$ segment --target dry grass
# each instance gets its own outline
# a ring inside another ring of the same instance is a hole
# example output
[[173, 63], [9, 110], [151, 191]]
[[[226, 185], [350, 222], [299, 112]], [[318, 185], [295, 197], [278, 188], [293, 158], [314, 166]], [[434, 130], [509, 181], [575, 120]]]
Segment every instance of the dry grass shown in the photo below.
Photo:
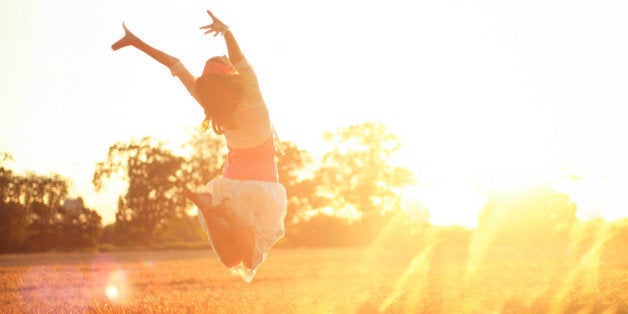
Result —
[[57, 253], [14, 255], [0, 255], [0, 312], [102, 312], [197, 313], [369, 313], [373, 312], [480, 313], [493, 312], [532, 313], [547, 312], [622, 313], [628, 309], [628, 265], [625, 260], [606, 263], [599, 252], [574, 256], [562, 254], [563, 248], [488, 247], [479, 257], [471, 259], [469, 247], [436, 239], [432, 243], [414, 250], [386, 250], [381, 243], [367, 248], [335, 249], [273, 249], [250, 285], [229, 275], [212, 253], [205, 250], [183, 251], [154, 251], [95, 253]]

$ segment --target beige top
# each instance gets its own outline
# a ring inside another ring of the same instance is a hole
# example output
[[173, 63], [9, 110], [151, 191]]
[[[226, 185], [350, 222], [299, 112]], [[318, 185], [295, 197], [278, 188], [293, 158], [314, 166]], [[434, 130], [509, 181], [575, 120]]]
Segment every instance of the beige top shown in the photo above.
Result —
[[[224, 134], [229, 147], [234, 148], [242, 148], [253, 147], [261, 143], [273, 134], [269, 118], [269, 114], [261, 93], [257, 77], [252, 67], [245, 58], [233, 66], [238, 72], [242, 81], [243, 87], [243, 100], [238, 108], [234, 113], [234, 121], [237, 127], [235, 130], [226, 130]], [[194, 91], [196, 78], [190, 73], [180, 61], [170, 67], [172, 74], [180, 80], [192, 96], [198, 101]]]

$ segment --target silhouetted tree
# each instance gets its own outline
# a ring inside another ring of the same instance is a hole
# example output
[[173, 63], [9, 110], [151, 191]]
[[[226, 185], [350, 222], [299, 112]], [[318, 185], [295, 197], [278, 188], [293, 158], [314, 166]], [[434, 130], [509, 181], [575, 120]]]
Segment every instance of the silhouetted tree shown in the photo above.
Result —
[[334, 144], [334, 148], [323, 156], [322, 164], [315, 177], [320, 183], [317, 188], [317, 194], [327, 200], [329, 206], [336, 209], [349, 206], [353, 207], [364, 215], [377, 215], [399, 209], [401, 201], [400, 194], [400, 189], [414, 182], [413, 174], [405, 168], [391, 165], [390, 158], [401, 146], [397, 137], [388, 131], [382, 123], [368, 122], [338, 129], [334, 132], [325, 132], [324, 139]]
[[133, 140], [129, 143], [118, 143], [110, 147], [106, 161], [97, 164], [93, 182], [97, 190], [103, 187], [103, 179], [118, 176], [122, 176], [124, 180], [128, 182], [127, 194], [119, 198], [116, 222], [119, 230], [125, 234], [125, 240], [134, 244], [150, 244], [157, 240], [169, 222], [185, 215], [185, 210], [187, 203], [183, 195], [183, 184], [180, 179], [183, 173], [184, 158], [175, 156], [168, 150], [163, 147], [163, 143], [152, 138], [146, 137], [140, 140]]
[[7, 203], [11, 201], [16, 201], [17, 199], [13, 194], [15, 193], [13, 185], [13, 176], [12, 171], [5, 167], [5, 162], [12, 160], [12, 156], [7, 153], [0, 153], [0, 202]]
[[22, 245], [23, 249], [31, 251], [43, 251], [55, 249], [63, 249], [67, 248], [63, 235], [64, 231], [61, 226], [64, 218], [64, 212], [62, 208], [62, 201], [66, 198], [68, 191], [68, 181], [57, 175], [52, 175], [49, 177], [39, 176], [32, 174], [28, 174], [23, 176], [14, 176], [13, 184], [14, 190], [14, 197], [17, 197], [17, 201], [26, 208], [25, 216], [28, 224], [27, 231], [28, 235]]
[[[94, 211], [84, 208], [74, 211], [69, 211], [61, 205], [66, 201], [68, 191], [69, 181], [57, 175], [41, 176], [32, 174], [22, 175], [16, 175], [4, 167], [0, 167], [0, 252], [31, 251], [40, 251], [61, 249], [65, 250], [89, 247], [95, 247], [100, 227], [100, 216]], [[81, 239], [91, 239], [91, 241], [81, 241]]]
[[226, 160], [227, 148], [223, 137], [220, 137], [210, 132], [205, 132], [198, 128], [191, 132], [189, 140], [184, 147], [189, 150], [190, 154], [182, 165], [181, 179], [189, 189], [194, 189], [204, 185], [211, 180], [221, 175]]
[[28, 237], [28, 231], [29, 224], [27, 215], [28, 211], [22, 204], [16, 202], [2, 203], [0, 205], [0, 252], [15, 252], [20, 250]]
[[312, 177], [313, 167], [313, 160], [310, 153], [301, 149], [294, 143], [286, 141], [282, 143], [284, 154], [278, 154], [277, 158], [278, 174], [279, 180], [285, 187], [288, 199], [286, 220], [287, 224], [294, 223], [295, 217], [298, 217], [300, 213], [317, 207], [321, 203], [315, 192], [318, 182]]
[[99, 243], [99, 238], [102, 232], [101, 223], [101, 218], [95, 211], [85, 207], [83, 199], [80, 196], [79, 198], [67, 200], [63, 203], [63, 208], [66, 216], [64, 218], [61, 226], [64, 231], [65, 242], [69, 247], [76, 248], [85, 248], [96, 247]]
[[18, 251], [28, 236], [27, 229], [28, 227], [27, 210], [23, 205], [19, 203], [19, 195], [16, 190], [16, 179], [11, 170], [5, 168], [4, 163], [12, 159], [11, 155], [7, 153], [0, 153], [0, 252], [11, 252]]
[[[226, 161], [227, 152], [227, 148], [224, 137], [216, 135], [212, 132], [205, 131], [200, 128], [196, 128], [190, 134], [190, 138], [184, 146], [190, 153], [185, 159], [181, 166], [181, 171], [178, 180], [187, 188], [193, 190], [197, 190], [213, 179], [221, 175]], [[196, 242], [205, 240], [206, 236], [200, 227], [195, 210], [192, 210], [189, 215], [183, 215], [177, 220], [170, 224], [165, 231], [165, 241], [176, 242], [186, 241], [189, 242]], [[188, 208], [194, 208], [188, 201]]]

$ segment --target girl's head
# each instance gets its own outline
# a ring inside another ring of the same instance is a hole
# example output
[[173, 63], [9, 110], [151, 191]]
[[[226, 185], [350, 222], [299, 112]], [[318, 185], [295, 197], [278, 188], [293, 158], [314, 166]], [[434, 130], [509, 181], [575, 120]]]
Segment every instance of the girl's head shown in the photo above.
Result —
[[227, 129], [235, 129], [236, 126], [233, 120], [233, 114], [238, 107], [240, 103], [242, 95], [242, 87], [240, 78], [227, 57], [221, 56], [212, 58], [207, 61], [202, 74], [196, 81], [195, 88], [195, 93], [201, 105], [204, 109], [206, 122], [211, 123], [212, 129], [218, 134], [222, 134]]

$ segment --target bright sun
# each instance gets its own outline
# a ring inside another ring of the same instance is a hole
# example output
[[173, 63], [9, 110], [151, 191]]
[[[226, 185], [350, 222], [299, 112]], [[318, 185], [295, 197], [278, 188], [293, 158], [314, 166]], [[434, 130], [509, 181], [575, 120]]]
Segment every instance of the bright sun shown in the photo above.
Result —
[[601, 156], [595, 151], [580, 151], [576, 154], [570, 152], [567, 143], [577, 142], [574, 138], [558, 137], [551, 129], [537, 130], [533, 133], [521, 131], [516, 127], [501, 129], [502, 134], [480, 137], [477, 131], [469, 130], [476, 133], [470, 146], [462, 141], [452, 143], [451, 137], [432, 140], [438, 144], [431, 147], [423, 145], [421, 149], [410, 150], [409, 156], [398, 161], [414, 172], [419, 184], [406, 190], [403, 195], [405, 212], [418, 217], [423, 211], [428, 210], [431, 223], [441, 225], [458, 225], [473, 227], [477, 226], [477, 216], [491, 190], [519, 191], [541, 184], [549, 184], [558, 192], [567, 194], [578, 208], [577, 216], [581, 219], [603, 218], [608, 221], [619, 219], [626, 216], [628, 201], [622, 192], [628, 172], [624, 155]]
[[[509, 190], [516, 190], [542, 183], [551, 183], [557, 179], [557, 171], [558, 157], [555, 149], [543, 134], [551, 134], [550, 130], [541, 131], [537, 128], [534, 133], [521, 131], [518, 126], [508, 127], [503, 123], [500, 132], [492, 134], [489, 127], [479, 128], [464, 128], [466, 133], [459, 136], [451, 134], [456, 130], [444, 130], [452, 133], [441, 134], [431, 138], [432, 145], [416, 142], [409, 151], [405, 157], [397, 161], [414, 172], [419, 186], [409, 188], [404, 192], [405, 210], [409, 212], [420, 210], [428, 210], [431, 223], [442, 225], [452, 224], [475, 227], [477, 223], [477, 216], [484, 202], [488, 191], [492, 189]], [[484, 126], [492, 122], [486, 117], [486, 121], [473, 122]], [[414, 138], [406, 138], [405, 142], [413, 143]]]

